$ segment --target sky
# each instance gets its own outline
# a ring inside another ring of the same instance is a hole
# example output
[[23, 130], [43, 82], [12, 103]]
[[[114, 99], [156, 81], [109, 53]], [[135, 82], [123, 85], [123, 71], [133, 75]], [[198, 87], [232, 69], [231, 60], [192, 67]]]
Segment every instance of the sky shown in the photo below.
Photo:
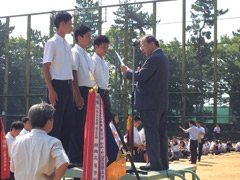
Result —
[[[157, 26], [157, 38], [165, 41], [163, 42], [168, 42], [176, 38], [181, 42], [182, 32], [182, 0], [174, 0], [176, 1], [162, 2], [157, 3], [157, 20], [162, 20]], [[64, 10], [73, 9], [76, 4], [76, 0], [68, 0], [66, 1], [60, 0], [2, 0], [0, 8], [0, 17], [14, 15], [27, 14], [31, 13], [48, 12], [54, 10]], [[218, 24], [218, 38], [223, 35], [232, 36], [232, 31], [235, 31], [240, 28], [240, 13], [239, 9], [240, 5], [240, 0], [218, 0], [218, 9], [229, 9], [229, 12], [225, 15], [219, 17]], [[27, 17], [19, 17], [15, 18], [10, 18], [10, 26], [16, 26], [12, 36], [21, 36], [26, 37], [27, 23]], [[35, 29], [41, 30], [41, 33], [48, 34], [49, 28], [49, 14], [44, 15], [40, 15], [32, 16], [32, 28]], [[103, 34], [107, 31], [114, 22], [113, 20], [114, 16], [111, 12], [116, 11], [117, 8], [108, 8], [107, 11], [103, 10], [103, 18], [106, 22], [103, 23]], [[190, 12], [191, 8], [191, 4], [195, 2], [195, 0], [187, 0], [187, 13], [186, 17], [187, 21], [187, 26], [191, 24]], [[102, 0], [102, 5], [106, 5], [119, 4], [119, 0]], [[144, 4], [143, 11], [151, 13], [153, 8], [151, 4]], [[71, 35], [69, 35], [65, 38], [71, 43], [72, 39]], [[144, 0], [133, 0], [130, 2], [139, 2]], [[6, 19], [0, 19], [3, 23]], [[149, 34], [153, 31], [148, 31]]]

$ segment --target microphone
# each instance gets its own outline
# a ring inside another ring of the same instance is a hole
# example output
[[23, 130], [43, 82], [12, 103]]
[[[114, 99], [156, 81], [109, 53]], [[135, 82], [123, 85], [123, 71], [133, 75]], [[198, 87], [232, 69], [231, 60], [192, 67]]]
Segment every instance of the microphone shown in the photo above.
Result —
[[132, 40], [132, 46], [136, 46], [136, 44], [138, 40], [135, 38], [133, 39]]

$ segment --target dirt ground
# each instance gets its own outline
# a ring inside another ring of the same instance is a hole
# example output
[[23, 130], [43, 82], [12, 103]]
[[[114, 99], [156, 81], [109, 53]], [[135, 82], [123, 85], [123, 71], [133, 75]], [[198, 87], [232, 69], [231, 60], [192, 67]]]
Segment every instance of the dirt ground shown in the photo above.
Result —
[[[238, 152], [233, 152], [233, 151], [230, 153], [226, 153], [218, 155], [212, 155], [202, 156], [202, 158], [201, 162], [197, 162], [197, 175], [199, 176], [200, 180], [240, 180], [240, 153]], [[180, 161], [169, 162], [171, 163], [169, 164], [182, 164], [186, 165], [190, 164], [189, 160], [187, 159], [180, 159]], [[191, 176], [187, 173], [186, 178], [187, 180], [191, 180]], [[181, 178], [175, 178], [177, 180]]]

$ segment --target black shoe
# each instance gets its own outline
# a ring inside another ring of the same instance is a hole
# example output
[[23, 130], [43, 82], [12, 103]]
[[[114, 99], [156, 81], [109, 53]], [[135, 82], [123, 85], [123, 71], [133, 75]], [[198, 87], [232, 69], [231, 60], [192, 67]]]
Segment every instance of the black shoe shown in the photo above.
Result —
[[197, 161], [200, 162], [202, 160], [200, 159]]
[[192, 162], [189, 164], [196, 164], [196, 162]]
[[148, 166], [140, 166], [141, 171], [142, 170], [144, 170], [151, 171], [149, 170], [154, 171], [161, 171], [162, 169], [154, 167], [150, 165], [146, 165]]

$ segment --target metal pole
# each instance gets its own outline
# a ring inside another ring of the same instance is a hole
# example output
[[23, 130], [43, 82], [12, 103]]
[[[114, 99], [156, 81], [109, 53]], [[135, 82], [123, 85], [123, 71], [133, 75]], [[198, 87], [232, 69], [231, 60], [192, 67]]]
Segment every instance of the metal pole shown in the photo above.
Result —
[[99, 7], [99, 16], [98, 29], [98, 35], [101, 35], [102, 33], [102, 9], [103, 8]]
[[153, 27], [153, 34], [156, 38], [156, 2], [153, 2], [153, 23], [152, 21]]
[[26, 76], [25, 78], [26, 82], [25, 80], [26, 85], [25, 94], [25, 111], [26, 115], [28, 113], [29, 105], [29, 93], [30, 77], [30, 50], [31, 34], [31, 15], [28, 15], [28, 19], [27, 32], [27, 45], [26, 62], [26, 71], [25, 76]]
[[54, 34], [54, 30], [53, 29], [54, 25], [53, 27], [54, 21], [53, 23], [54, 16], [54, 12], [53, 10], [51, 15], [50, 13], [50, 24], [49, 31], [49, 35], [51, 38]]
[[134, 158], [135, 158], [134, 143], [134, 83], [135, 85], [134, 80], [134, 76], [135, 72], [134, 74], [135, 69], [134, 71], [135, 67], [135, 46], [136, 42], [134, 41], [132, 45], [133, 54], [132, 67], [133, 72], [132, 75], [132, 119], [131, 134], [131, 152]]
[[2, 111], [3, 117], [3, 123], [5, 127], [6, 125], [7, 117], [8, 113], [7, 109], [8, 101], [8, 96], [7, 98], [8, 92], [8, 80], [9, 64], [9, 27], [10, 21], [9, 17], [6, 18], [5, 35], [5, 65], [4, 76], [4, 80], [3, 97], [3, 113]]
[[186, 112], [185, 114], [186, 106], [186, 99], [185, 95], [186, 91], [186, 67], [185, 63], [186, 47], [186, 0], [183, 0], [182, 3], [182, 96], [181, 94], [182, 100], [182, 127], [184, 127], [185, 119], [185, 118]]
[[[128, 35], [128, 5], [126, 5], [124, 6], [125, 10], [125, 16], [124, 31], [124, 48], [125, 46], [124, 51], [124, 64], [127, 64], [128, 54], [128, 37], [127, 39]], [[123, 113], [126, 118], [127, 116], [127, 80], [125, 76], [124, 77], [124, 93], [123, 108]]]
[[216, 126], [217, 122], [217, 0], [214, 0], [214, 123]]

